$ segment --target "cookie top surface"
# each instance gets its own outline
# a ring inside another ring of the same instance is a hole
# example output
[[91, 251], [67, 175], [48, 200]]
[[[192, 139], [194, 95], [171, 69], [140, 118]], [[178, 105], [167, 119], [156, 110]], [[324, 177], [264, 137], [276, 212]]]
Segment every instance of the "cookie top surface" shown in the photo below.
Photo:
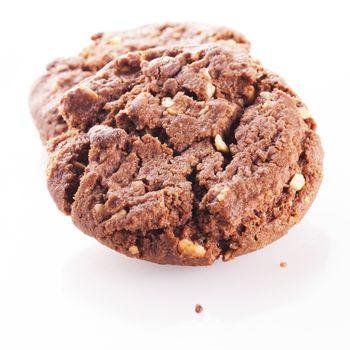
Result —
[[168, 23], [157, 25], [150, 25], [127, 31], [119, 32], [98, 33], [92, 36], [93, 43], [82, 50], [78, 57], [56, 59], [47, 66], [47, 73], [40, 78], [33, 87], [30, 98], [30, 107], [32, 115], [41, 137], [44, 142], [66, 130], [67, 126], [58, 109], [58, 104], [64, 92], [95, 72], [117, 56], [132, 51], [142, 50], [163, 45], [180, 44], [199, 44], [209, 42], [217, 42], [229, 46], [240, 45], [249, 51], [249, 42], [240, 34], [227, 28], [191, 23]]
[[240, 44], [249, 50], [249, 43], [243, 35], [226, 27], [212, 26], [204, 24], [194, 23], [166, 23], [164, 24], [149, 25], [126, 31], [114, 32], [98, 33], [92, 36], [93, 43], [81, 51], [80, 55], [84, 60], [84, 65], [89, 69], [95, 71], [100, 69], [118, 55], [133, 51], [144, 50], [161, 46], [183, 44], [200, 44], [214, 42], [228, 46], [234, 46]]
[[226, 260], [262, 247], [280, 237], [305, 214], [317, 191], [322, 175], [322, 151], [312, 118], [304, 105], [280, 78], [264, 69], [250, 58], [246, 50], [238, 45], [231, 48], [212, 44], [202, 45], [166, 47], [131, 53], [117, 58], [91, 78], [85, 80], [65, 94], [61, 102], [62, 114], [70, 127], [70, 131], [53, 140], [50, 145], [51, 156], [48, 171], [48, 181], [50, 192], [61, 210], [72, 215], [73, 222], [85, 232], [107, 245], [125, 254], [160, 263], [191, 265], [208, 265], [221, 256]]

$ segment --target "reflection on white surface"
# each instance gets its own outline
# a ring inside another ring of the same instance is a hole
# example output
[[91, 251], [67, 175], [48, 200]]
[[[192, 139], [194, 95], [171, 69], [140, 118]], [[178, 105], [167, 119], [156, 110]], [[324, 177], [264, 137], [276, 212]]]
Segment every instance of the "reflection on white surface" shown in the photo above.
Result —
[[[67, 262], [62, 273], [63, 293], [75, 304], [80, 304], [84, 309], [97, 312], [106, 317], [142, 323], [145, 327], [160, 323], [169, 325], [199, 317], [211, 316], [226, 321], [237, 321], [291, 302], [306, 294], [311, 281], [324, 269], [330, 246], [327, 236], [318, 228], [312, 225], [306, 220], [293, 229], [288, 235], [271, 245], [261, 250], [226, 263], [219, 262], [209, 267], [187, 267], [163, 266], [125, 257], [97, 244], [85, 250]], [[194, 307], [196, 303], [203, 304], [204, 312], [200, 315], [195, 314]], [[279, 266], [280, 261], [286, 261], [288, 265], [285, 269]]]

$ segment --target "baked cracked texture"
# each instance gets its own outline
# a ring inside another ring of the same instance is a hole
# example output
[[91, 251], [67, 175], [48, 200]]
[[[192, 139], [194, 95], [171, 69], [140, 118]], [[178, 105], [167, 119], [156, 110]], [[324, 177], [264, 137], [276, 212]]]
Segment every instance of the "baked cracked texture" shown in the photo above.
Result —
[[238, 44], [249, 50], [249, 43], [242, 35], [228, 28], [191, 23], [167, 23], [158, 25], [150, 25], [123, 32], [115, 32], [99, 33], [92, 36], [93, 44], [83, 49], [77, 57], [65, 58], [59, 58], [50, 63], [47, 67], [47, 72], [37, 80], [32, 89], [30, 97], [30, 108], [32, 116], [41, 138], [44, 143], [52, 137], [56, 136], [67, 130], [67, 125], [59, 109], [59, 103], [63, 94], [82, 80], [94, 74], [106, 64], [119, 55], [134, 51], [147, 49], [164, 45], [181, 44], [200, 44], [210, 42], [215, 42], [230, 46]]
[[316, 125], [305, 105], [281, 78], [265, 69], [250, 57], [245, 47], [240, 45], [204, 44], [200, 45], [164, 47], [129, 53], [114, 59], [96, 74], [77, 85], [62, 97], [60, 111], [70, 130], [49, 142], [50, 160], [48, 170], [48, 187], [59, 209], [72, 216], [73, 223], [84, 232], [111, 248], [126, 255], [163, 264], [194, 265], [210, 265], [219, 257], [226, 261], [261, 248], [279, 238], [303, 217], [315, 197], [322, 178], [322, 150], [319, 138], [315, 131]]

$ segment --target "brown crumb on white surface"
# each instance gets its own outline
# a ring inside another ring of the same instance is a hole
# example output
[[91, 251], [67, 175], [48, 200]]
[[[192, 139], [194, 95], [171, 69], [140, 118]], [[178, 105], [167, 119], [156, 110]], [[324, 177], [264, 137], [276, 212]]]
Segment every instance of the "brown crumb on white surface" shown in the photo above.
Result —
[[286, 268], [287, 266], [287, 262], [283, 261], [281, 261], [279, 265], [280, 265], [281, 268]]
[[196, 304], [195, 307], [195, 312], [199, 314], [200, 313], [204, 310], [203, 309], [202, 305], [198, 304]]

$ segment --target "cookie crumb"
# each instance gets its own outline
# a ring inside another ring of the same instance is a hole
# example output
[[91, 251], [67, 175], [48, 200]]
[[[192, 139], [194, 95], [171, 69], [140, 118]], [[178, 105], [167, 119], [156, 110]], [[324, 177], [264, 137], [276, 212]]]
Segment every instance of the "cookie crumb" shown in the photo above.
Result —
[[287, 262], [283, 261], [281, 261], [279, 265], [280, 265], [281, 268], [286, 268], [287, 266]]
[[202, 305], [198, 304], [196, 304], [195, 307], [195, 311], [197, 314], [202, 313], [203, 309]]

